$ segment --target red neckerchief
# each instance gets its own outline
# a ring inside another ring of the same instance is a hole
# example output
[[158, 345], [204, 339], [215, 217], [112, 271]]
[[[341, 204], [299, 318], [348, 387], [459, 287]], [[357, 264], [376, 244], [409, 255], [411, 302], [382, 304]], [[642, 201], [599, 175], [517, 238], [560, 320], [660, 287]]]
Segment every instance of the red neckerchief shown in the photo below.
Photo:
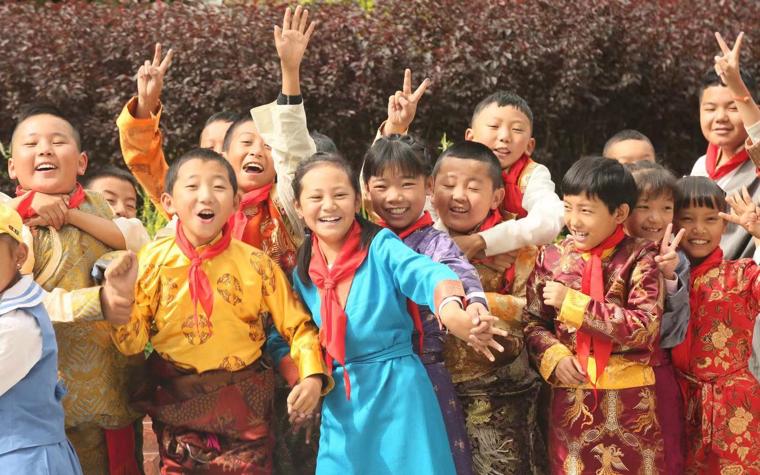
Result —
[[202, 268], [203, 261], [215, 258], [229, 247], [232, 235], [231, 227], [227, 223], [223, 229], [221, 238], [215, 243], [207, 246], [200, 254], [188, 240], [184, 233], [181, 221], [177, 223], [175, 242], [184, 255], [192, 262], [188, 274], [188, 282], [190, 294], [194, 307], [194, 319], [197, 332], [199, 328], [197, 308], [199, 301], [207, 317], [209, 328], [212, 327], [211, 317], [212, 313], [214, 296], [208, 277]]
[[[595, 408], [597, 399], [596, 384], [602, 376], [612, 351], [612, 341], [606, 338], [593, 337], [579, 327], [576, 334], [576, 350], [581, 367], [586, 373], [593, 388], [595, 397]], [[601, 256], [605, 251], [615, 248], [626, 236], [622, 225], [618, 225], [615, 232], [598, 245], [588, 251], [590, 256], [583, 269], [581, 291], [597, 302], [604, 302], [605, 298], [603, 269]], [[588, 371], [588, 358], [591, 353], [592, 347], [596, 365], [596, 381], [591, 381]]]
[[[26, 198], [24, 198], [18, 206], [17, 211], [24, 220], [37, 216], [37, 212], [30, 206], [36, 193], [35, 191], [31, 191]], [[86, 194], [81, 184], [77, 183], [75, 189], [69, 198], [68, 209], [77, 209], [86, 199]], [[19, 185], [16, 189], [16, 196], [22, 196], [26, 191]]]
[[505, 190], [504, 200], [502, 205], [505, 211], [515, 214], [519, 218], [527, 217], [527, 212], [522, 206], [523, 194], [519, 185], [519, 180], [522, 173], [525, 168], [532, 160], [525, 152], [516, 162], [511, 165], [508, 171], [502, 171], [502, 177], [504, 182]]
[[748, 151], [744, 148], [729, 159], [721, 164], [719, 168], [717, 168], [718, 157], [720, 149], [717, 145], [710, 143], [707, 148], [705, 165], [708, 176], [715, 181], [728, 174], [742, 165], [749, 159]]
[[325, 349], [325, 359], [328, 370], [328, 374], [332, 374], [333, 360], [344, 366], [344, 377], [346, 396], [350, 401], [350, 381], [348, 372], [345, 367], [345, 340], [347, 317], [338, 297], [337, 286], [346, 279], [352, 279], [358, 268], [364, 261], [368, 253], [368, 248], [361, 248], [361, 226], [355, 221], [346, 235], [346, 239], [332, 267], [328, 268], [324, 257], [319, 248], [319, 243], [316, 233], [312, 237], [312, 254], [308, 273], [313, 282], [318, 289], [321, 300], [320, 314], [322, 322], [320, 330], [320, 343]]
[[245, 215], [244, 210], [252, 206], [258, 205], [267, 199], [274, 184], [271, 183], [246, 193], [243, 196], [238, 211], [230, 217], [229, 224], [232, 229], [232, 236], [238, 240], [242, 240], [246, 226], [248, 223], [249, 218]]
[[[407, 309], [412, 317], [415, 329], [418, 333], [419, 353], [423, 354], [424, 332], [420, 311], [418, 305], [410, 299], [407, 299]], [[399, 238], [403, 240], [415, 231], [432, 225], [433, 221], [429, 212], [425, 211], [420, 218], [411, 225], [402, 231], [398, 233]], [[381, 226], [388, 228], [388, 224], [381, 220], [377, 223]]]
[[[690, 307], [692, 314], [696, 314], [698, 301], [697, 302], [698, 294], [694, 287], [695, 280], [702, 276], [710, 270], [720, 265], [723, 259], [723, 253], [722, 248], [718, 247], [698, 265], [694, 267], [690, 270], [690, 285], [689, 289], [690, 295]], [[692, 332], [693, 322], [690, 320], [684, 341], [671, 350], [672, 361], [676, 368], [683, 372], [687, 372], [689, 368], [690, 353], [692, 342]]]

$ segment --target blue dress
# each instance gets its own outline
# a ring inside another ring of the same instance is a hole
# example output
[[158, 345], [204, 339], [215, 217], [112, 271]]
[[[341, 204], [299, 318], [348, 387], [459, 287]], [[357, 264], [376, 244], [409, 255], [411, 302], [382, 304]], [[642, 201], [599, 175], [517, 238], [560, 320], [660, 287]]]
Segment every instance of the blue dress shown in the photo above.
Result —
[[[406, 309], [406, 297], [434, 309], [434, 289], [443, 280], [458, 280], [456, 274], [447, 267], [413, 251], [388, 229], [379, 232], [371, 243], [367, 257], [355, 273], [346, 302], [346, 365], [351, 381], [351, 399], [347, 401], [343, 377], [344, 368], [336, 363], [333, 372], [336, 387], [324, 398], [317, 469], [319, 475], [384, 475], [410, 473], [417, 475], [456, 475], [454, 464], [440, 408], [431, 383], [421, 362], [412, 347], [413, 321]], [[316, 325], [321, 326], [319, 290], [312, 284], [306, 286], [294, 270], [294, 286], [311, 312]]]

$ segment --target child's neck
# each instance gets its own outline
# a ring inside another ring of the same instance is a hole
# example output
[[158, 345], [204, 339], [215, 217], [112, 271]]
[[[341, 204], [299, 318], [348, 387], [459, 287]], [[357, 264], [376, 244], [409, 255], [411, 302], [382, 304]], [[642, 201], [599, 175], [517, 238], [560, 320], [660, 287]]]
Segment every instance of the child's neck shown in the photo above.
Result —
[[0, 297], [9, 289], [13, 288], [21, 279], [22, 277], [21, 273], [17, 271], [12, 279], [4, 289], [0, 289]]
[[728, 146], [722, 147], [724, 146], [719, 147], [720, 151], [717, 162], [718, 167], [730, 159], [744, 148], [744, 142], [736, 146]]

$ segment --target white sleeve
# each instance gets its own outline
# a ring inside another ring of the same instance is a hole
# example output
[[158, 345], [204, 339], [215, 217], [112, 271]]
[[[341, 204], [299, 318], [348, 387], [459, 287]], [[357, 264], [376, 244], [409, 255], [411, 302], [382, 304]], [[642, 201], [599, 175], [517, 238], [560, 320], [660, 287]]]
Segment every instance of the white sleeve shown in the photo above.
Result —
[[42, 355], [42, 338], [41, 331], [34, 317], [21, 310], [16, 310], [4, 315], [0, 318], [0, 397], [23, 379], [40, 359]]
[[754, 124], [745, 128], [753, 144], [760, 143], [760, 120]]
[[139, 219], [135, 218], [116, 217], [112, 220], [117, 226], [124, 237], [127, 249], [137, 253], [150, 239], [147, 231]]
[[527, 212], [527, 216], [521, 219], [505, 221], [488, 230], [479, 233], [483, 238], [486, 244], [485, 255], [490, 256], [505, 253], [530, 245], [541, 245], [551, 243], [561, 231], [563, 225], [564, 205], [555, 192], [555, 185], [552, 180], [548, 168], [539, 164], [529, 178], [523, 198], [522, 205]]

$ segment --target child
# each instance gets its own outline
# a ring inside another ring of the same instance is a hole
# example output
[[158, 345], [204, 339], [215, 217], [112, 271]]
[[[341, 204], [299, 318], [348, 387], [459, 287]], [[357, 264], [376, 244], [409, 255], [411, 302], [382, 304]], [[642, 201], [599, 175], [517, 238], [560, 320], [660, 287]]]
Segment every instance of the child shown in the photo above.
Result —
[[[237, 118], [237, 114], [230, 111], [222, 111], [214, 114], [209, 117], [204, 125], [199, 138], [199, 144], [200, 148], [207, 148], [213, 150], [218, 153], [222, 153], [222, 147], [225, 135], [230, 126]], [[138, 117], [149, 117], [151, 114], [138, 113]], [[160, 58], [160, 49], [158, 52], [158, 58]], [[149, 108], [147, 111], [150, 112]]]
[[637, 189], [631, 174], [618, 162], [600, 157], [587, 157], [579, 160], [569, 169], [562, 182], [565, 206], [565, 223], [571, 234], [560, 243], [547, 246], [539, 253], [527, 290], [525, 342], [534, 365], [553, 388], [549, 426], [549, 452], [552, 473], [610, 473], [621, 470], [637, 473], [664, 473], [662, 437], [656, 414], [657, 406], [654, 372], [650, 364], [658, 343], [663, 302], [662, 277], [655, 261], [655, 244], [650, 241], [626, 237], [622, 226], [636, 201]]
[[[430, 158], [424, 146], [408, 136], [393, 135], [377, 140], [364, 157], [363, 178], [374, 210], [381, 220], [380, 224], [391, 229], [413, 250], [449, 266], [462, 281], [465, 286], [468, 313], [473, 315], [488, 314], [487, 302], [476, 271], [447, 234], [433, 228], [433, 221], [429, 213], [424, 210], [427, 194], [430, 188]], [[421, 320], [419, 324], [423, 331], [422, 348], [416, 338], [413, 342], [417, 353], [421, 358], [434, 388], [443, 414], [450, 445], [458, 475], [472, 474], [472, 457], [465, 427], [463, 412], [449, 373], [443, 362], [443, 346], [447, 335], [438, 325], [435, 315], [426, 307], [414, 308]], [[513, 345], [519, 349], [520, 341]]]
[[150, 239], [145, 228], [137, 218], [138, 184], [132, 175], [114, 166], [109, 166], [89, 176], [83, 184], [84, 188], [101, 194], [109, 205], [115, 217], [113, 221], [119, 228], [124, 237], [126, 248], [136, 252]]
[[455, 336], [465, 339], [480, 351], [490, 356], [487, 346], [502, 350], [491, 335], [505, 333], [490, 327], [491, 316], [471, 319], [461, 307], [464, 294], [461, 282], [449, 268], [411, 250], [389, 230], [384, 230], [356, 216], [360, 206], [360, 184], [346, 161], [336, 155], [316, 154], [299, 165], [293, 183], [297, 209], [313, 234], [299, 250], [297, 267], [294, 273], [294, 285], [321, 329], [321, 338], [329, 368], [336, 362], [340, 366], [333, 369], [336, 387], [323, 401], [320, 446], [317, 465], [317, 474], [358, 474], [405, 473], [411, 469], [420, 474], [455, 474], [455, 468], [446, 438], [446, 431], [431, 383], [412, 347], [413, 322], [407, 311], [407, 298], [428, 306]]
[[[760, 179], [757, 175], [755, 162], [760, 163], [760, 146], [758, 141], [748, 141], [747, 129], [757, 130], [760, 119], [760, 113], [751, 113], [753, 104], [750, 91], [754, 90], [755, 84], [751, 77], [739, 68], [739, 58], [742, 34], [730, 51], [721, 37], [719, 41], [723, 55], [716, 57], [716, 68], [703, 78], [700, 94], [700, 122], [703, 135], [708, 142], [707, 154], [697, 160], [691, 172], [691, 176], [707, 176], [714, 181], [729, 195], [740, 192], [743, 187], [747, 188], [754, 200], [760, 199]], [[757, 247], [749, 234], [740, 226], [729, 223], [721, 241], [721, 246], [728, 260], [753, 256]]]
[[607, 158], [614, 159], [623, 164], [630, 164], [644, 161], [655, 162], [656, 159], [654, 147], [648, 137], [637, 130], [626, 129], [620, 131], [615, 134], [605, 143], [603, 151], [603, 156]]
[[30, 276], [22, 276], [20, 270], [28, 251], [22, 239], [22, 220], [15, 210], [0, 204], [0, 412], [3, 422], [3, 436], [0, 440], [0, 465], [6, 473], [62, 474], [71, 475], [82, 473], [77, 457], [65, 434], [62, 401], [64, 390], [58, 382], [57, 367], [57, 345], [52, 325], [43, 304], [44, 292]]
[[760, 456], [757, 450], [757, 442], [760, 438], [760, 385], [749, 372], [747, 362], [749, 357], [753, 326], [760, 310], [760, 267], [750, 259], [724, 260], [720, 243], [726, 220], [742, 226], [753, 236], [760, 236], [756, 207], [746, 192], [729, 200], [735, 214], [728, 216], [725, 194], [716, 183], [704, 177], [685, 177], [678, 182], [676, 201], [676, 225], [687, 229], [680, 246], [691, 262], [690, 293], [691, 316], [685, 341], [672, 350], [673, 363], [677, 367], [686, 405], [687, 473], [760, 473]]
[[21, 273], [31, 272], [36, 282], [46, 291], [58, 289], [72, 292], [62, 295], [56, 306], [47, 306], [49, 311], [56, 309], [57, 317], [52, 314], [59, 351], [59, 373], [69, 393], [63, 401], [67, 434], [76, 450], [85, 473], [105, 473], [110, 470], [125, 470], [132, 474], [137, 467], [131, 448], [135, 446], [131, 423], [140, 416], [128, 406], [128, 392], [135, 366], [141, 358], [127, 359], [111, 345], [106, 345], [110, 327], [102, 319], [101, 310], [102, 296], [91, 275], [93, 264], [113, 247], [97, 236], [110, 225], [123, 242], [123, 237], [111, 219], [111, 210], [99, 194], [84, 191], [76, 178], [85, 172], [87, 157], [81, 151], [79, 133], [60, 112], [50, 107], [27, 108], [20, 117], [12, 136], [9, 176], [18, 181], [20, 197], [11, 203], [34, 229], [28, 240], [30, 258]]
[[[195, 149], [174, 161], [168, 171], [162, 203], [166, 210], [179, 218], [176, 237], [163, 238], [147, 245], [141, 252], [139, 277], [127, 256], [122, 271], [126, 279], [137, 277], [135, 308], [128, 323], [114, 326], [113, 339], [118, 349], [128, 355], [141, 353], [149, 341], [155, 350], [147, 364], [154, 386], [142, 394], [142, 403], [152, 417], [164, 472], [232, 469], [232, 473], [271, 473], [271, 441], [269, 436], [273, 393], [273, 376], [260, 359], [265, 341], [265, 329], [270, 319], [291, 345], [291, 354], [299, 370], [300, 381], [288, 397], [289, 412], [301, 415], [309, 414], [314, 410], [323, 387], [329, 389], [323, 367], [316, 329], [294, 296], [286, 277], [273, 261], [260, 251], [231, 237], [232, 229], [226, 222], [238, 206], [236, 173], [223, 157], [208, 149]], [[189, 407], [203, 408], [199, 411], [188, 411]]]
[[[495, 364], [489, 364], [456, 340], [447, 340], [444, 352], [446, 364], [452, 375], [458, 395], [466, 411], [468, 433], [473, 449], [473, 461], [476, 473], [524, 473], [527, 469], [542, 471], [546, 458], [537, 420], [537, 400], [541, 385], [538, 375], [531, 369], [522, 344], [522, 308], [525, 304], [525, 284], [535, 259], [536, 249], [530, 245], [509, 256], [496, 256], [474, 261], [493, 313], [500, 319], [498, 324], [518, 338], [519, 344], [501, 356]], [[492, 228], [503, 220], [499, 209], [504, 193], [499, 163], [493, 152], [483, 144], [465, 141], [448, 148], [439, 158], [433, 171], [433, 204], [440, 218], [435, 227], [449, 232], [454, 239]]]
[[682, 253], [676, 251], [685, 231], [681, 229], [671, 242], [671, 235], [675, 201], [676, 179], [670, 171], [652, 161], [644, 160], [626, 166], [636, 182], [638, 193], [637, 202], [623, 226], [629, 236], [647, 239], [660, 243], [660, 253], [655, 259], [664, 278], [666, 291], [664, 312], [661, 321], [659, 350], [652, 362], [655, 375], [655, 390], [658, 402], [657, 414], [663, 436], [666, 473], [684, 473], [685, 448], [683, 404], [670, 357], [670, 349], [683, 341], [689, 321], [689, 262]]

